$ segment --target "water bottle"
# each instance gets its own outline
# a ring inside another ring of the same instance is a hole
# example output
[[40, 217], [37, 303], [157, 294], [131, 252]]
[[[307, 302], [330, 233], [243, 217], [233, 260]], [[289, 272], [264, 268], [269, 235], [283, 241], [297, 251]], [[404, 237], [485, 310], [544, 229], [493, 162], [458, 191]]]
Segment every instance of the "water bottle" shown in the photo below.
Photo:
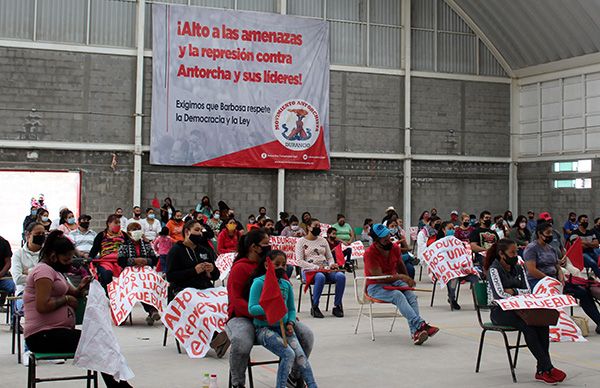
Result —
[[211, 373], [210, 378], [209, 388], [218, 388], [217, 380], [217, 376], [216, 374], [212, 374]]
[[202, 388], [210, 388], [210, 377], [209, 373], [204, 373], [202, 383]]

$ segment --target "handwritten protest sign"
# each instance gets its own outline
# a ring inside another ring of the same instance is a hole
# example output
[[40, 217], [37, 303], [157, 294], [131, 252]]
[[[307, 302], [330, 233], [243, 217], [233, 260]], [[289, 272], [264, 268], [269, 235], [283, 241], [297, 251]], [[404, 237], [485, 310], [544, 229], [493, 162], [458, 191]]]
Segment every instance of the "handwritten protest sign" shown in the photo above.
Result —
[[415, 241], [417, 240], [417, 235], [419, 231], [419, 228], [417, 227], [409, 227], [410, 240]]
[[540, 309], [538, 308], [547, 309], [561, 309], [565, 307], [575, 306], [578, 304], [573, 297], [569, 295], [532, 294], [516, 295], [509, 298], [496, 300], [496, 303], [504, 310]]
[[351, 248], [351, 258], [355, 260], [362, 259], [363, 259], [365, 250], [364, 244], [360, 241], [356, 241], [348, 245], [346, 245], [342, 244], [342, 250], [344, 250], [349, 247]]
[[330, 224], [322, 223], [320, 223], [320, 227], [321, 231], [320, 236], [324, 238], [327, 238], [327, 231], [331, 226]]
[[271, 236], [270, 239], [270, 245], [273, 250], [279, 250], [283, 251], [286, 255], [287, 259], [287, 264], [292, 265], [297, 265], [295, 253], [296, 244], [299, 238], [293, 237]]
[[136, 267], [126, 267], [119, 277], [113, 278], [113, 282], [108, 285], [108, 292], [111, 311], [114, 323], [118, 325], [122, 323], [132, 311], [134, 305], [138, 302], [142, 302], [154, 306], [158, 311], [162, 313], [167, 302], [167, 282], [150, 266]]
[[230, 253], [220, 254], [217, 258], [215, 263], [220, 272], [219, 280], [223, 280], [227, 278], [233, 264], [236, 255], [235, 251]]
[[472, 274], [477, 275], [477, 271], [473, 267], [472, 256], [472, 252], [469, 245], [452, 236], [448, 236], [433, 243], [423, 251], [423, 257], [428, 267], [430, 277], [437, 279], [441, 288], [445, 287], [446, 283], [452, 279]]
[[187, 288], [178, 293], [166, 308], [161, 320], [165, 326], [175, 337], [184, 348], [190, 358], [203, 358], [210, 349], [209, 345], [215, 332], [219, 332], [224, 329], [228, 316], [227, 310], [228, 304], [227, 292], [224, 286], [202, 290]]

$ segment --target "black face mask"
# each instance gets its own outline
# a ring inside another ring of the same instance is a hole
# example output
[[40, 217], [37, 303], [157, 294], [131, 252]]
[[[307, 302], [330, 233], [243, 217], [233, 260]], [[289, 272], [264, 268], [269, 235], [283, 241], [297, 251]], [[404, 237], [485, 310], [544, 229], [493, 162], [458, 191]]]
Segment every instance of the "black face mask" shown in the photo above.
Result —
[[484, 220], [483, 224], [488, 228], [491, 226], [492, 221], [490, 220]]
[[440, 224], [436, 224], [434, 225], [434, 229], [437, 231], [439, 231], [441, 227], [441, 222]]
[[507, 256], [505, 256], [505, 261], [508, 265], [513, 266], [517, 264], [518, 260], [518, 256], [511, 257]]
[[546, 244], [550, 244], [553, 240], [553, 235], [549, 235], [551, 236], [543, 236], [543, 239]]
[[71, 264], [64, 264], [57, 260], [57, 261], [51, 264], [49, 264], [54, 270], [60, 273], [66, 273], [70, 270], [71, 266]]
[[319, 236], [321, 234], [321, 230], [320, 227], [316, 227], [312, 229], [311, 233], [315, 236]]
[[286, 273], [285, 268], [276, 268], [275, 270], [275, 274], [278, 279], [284, 278], [286, 275]]
[[79, 226], [84, 229], [88, 229], [90, 224], [89, 222], [81, 222], [80, 221]]
[[534, 217], [533, 215], [529, 215], [528, 217], [531, 221], [532, 219], [533, 221]]
[[265, 245], [267, 246], [261, 246], [261, 251], [259, 254], [260, 258], [262, 259], [266, 258], [269, 253], [272, 249], [270, 245]]
[[383, 244], [379, 243], [379, 244], [383, 250], [388, 251], [392, 250], [393, 244], [394, 243], [390, 242], [386, 244]]
[[462, 224], [464, 227], [468, 227], [470, 224], [470, 222], [468, 221], [464, 222]]
[[189, 237], [190, 240], [193, 244], [198, 245], [202, 245], [206, 242], [206, 238], [202, 235], [194, 234], [190, 234]]
[[583, 222], [579, 225], [581, 226], [585, 229], [587, 229], [589, 225], [589, 223], [587, 222]]
[[46, 236], [42, 234], [43, 235], [36, 235], [32, 237], [32, 243], [38, 245], [38, 246], [42, 246], [44, 244]]

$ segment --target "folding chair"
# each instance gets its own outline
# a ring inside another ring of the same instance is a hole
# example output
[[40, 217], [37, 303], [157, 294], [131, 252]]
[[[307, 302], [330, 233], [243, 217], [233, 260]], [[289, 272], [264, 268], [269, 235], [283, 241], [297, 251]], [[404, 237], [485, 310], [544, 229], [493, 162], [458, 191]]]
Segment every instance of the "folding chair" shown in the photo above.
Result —
[[[37, 377], [37, 361], [44, 360], [62, 360], [73, 359], [76, 353], [38, 353], [30, 352], [29, 357], [27, 388], [32, 388], [36, 387], [37, 383], [44, 382], [80, 380], [86, 380], [86, 387], [91, 388], [92, 381], [94, 388], [98, 388], [98, 376], [96, 371], [87, 370], [86, 375], [68, 376], [61, 377], [41, 378]], [[79, 325], [83, 323], [83, 319], [86, 303], [86, 298], [79, 298], [78, 302], [79, 302], [75, 312], [76, 318], [76, 324]]]
[[[366, 280], [375, 280], [388, 278], [388, 276], [376, 276], [364, 277], [359, 276], [354, 279], [354, 288], [356, 300], [360, 306], [359, 312], [354, 334], [357, 334], [361, 318], [363, 314], [369, 316], [370, 321], [371, 335], [372, 341], [375, 341], [373, 318], [387, 318], [392, 317], [387, 313], [381, 313], [378, 315], [374, 315], [372, 307], [376, 302], [381, 304], [388, 303], [371, 297], [367, 294], [367, 289]], [[393, 316], [393, 320], [389, 332], [392, 332], [396, 318], [400, 315], [397, 307], [396, 306]], [[367, 304], [370, 311], [367, 313], [362, 311]], [[364, 281], [364, 285], [359, 288], [359, 281]]]
[[[437, 278], [434, 277], [434, 280], [432, 290], [432, 295], [430, 305], [430, 307], [433, 307], [435, 294], [437, 286], [436, 288], [436, 286], [438, 282]], [[464, 281], [459, 281], [456, 290], [456, 302], [458, 303], [459, 296], [460, 292], [460, 287], [463, 282]]]
[[[12, 324], [11, 333], [12, 337], [11, 348], [11, 354], [15, 354], [15, 346], [17, 349], [17, 360], [20, 365], [21, 361], [22, 351], [21, 330], [20, 330], [22, 315], [24, 313], [15, 311], [11, 319]], [[18, 296], [14, 297], [9, 297], [13, 303], [17, 300], [22, 299], [22, 296]]]
[[[518, 355], [519, 348], [523, 348], [528, 345], [520, 343], [522, 333], [515, 328], [510, 326], [506, 326], [496, 325], [491, 322], [483, 322], [481, 315], [481, 310], [489, 310], [487, 288], [487, 282], [484, 281], [473, 284], [472, 291], [473, 299], [479, 324], [482, 329], [476, 365], [476, 373], [479, 372], [483, 346], [485, 335], [487, 331], [491, 331], [500, 332], [503, 337], [513, 381], [515, 384], [517, 381], [515, 371]], [[506, 333], [518, 331], [518, 332], [516, 345], [510, 345]], [[514, 361], [511, 355], [511, 350], [515, 348], [514, 357]]]
[[[256, 366], [269, 365], [279, 364], [280, 360], [258, 361], [253, 361], [250, 357], [247, 366], [249, 382], [249, 386], [250, 388], [254, 388], [254, 384], [252, 371], [252, 367]], [[229, 375], [228, 388], [232, 388], [233, 386], [231, 376], [231, 372], [230, 370]]]
[[[326, 307], [325, 311], [327, 311], [330, 303], [330, 297], [335, 295], [335, 291], [333, 294], [331, 291], [331, 287], [335, 282], [326, 281], [327, 288], [327, 292], [322, 292], [321, 296], [327, 296], [326, 303]], [[298, 303], [297, 312], [300, 312], [301, 302], [302, 298], [303, 290], [306, 284], [305, 278], [301, 275], [301, 282], [299, 286], [298, 299]], [[308, 287], [310, 298], [311, 305], [312, 307], [313, 293], [313, 284], [311, 283]]]
[[[168, 286], [167, 291], [168, 292], [167, 297], [167, 304], [171, 302], [175, 296], [170, 286]], [[165, 325], [164, 331], [163, 342], [163, 347], [166, 347], [168, 334], [168, 329]], [[178, 353], [181, 354], [181, 349], [179, 341], [175, 338], [175, 341]]]

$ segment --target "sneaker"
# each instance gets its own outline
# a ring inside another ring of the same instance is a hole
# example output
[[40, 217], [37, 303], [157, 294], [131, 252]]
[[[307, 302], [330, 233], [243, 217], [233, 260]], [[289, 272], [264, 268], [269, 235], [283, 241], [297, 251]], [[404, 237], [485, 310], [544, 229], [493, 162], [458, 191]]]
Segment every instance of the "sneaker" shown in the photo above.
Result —
[[295, 378], [289, 375], [287, 380], [286, 387], [289, 388], [305, 388], [306, 386], [305, 382], [304, 381], [301, 377]]
[[154, 320], [151, 315], [148, 315], [145, 320], [146, 320], [147, 325], [149, 326], [153, 326], [155, 321]]
[[343, 307], [341, 306], [335, 306], [332, 311], [332, 314], [337, 317], [339, 318], [344, 317]]
[[214, 335], [212, 340], [210, 343], [210, 347], [215, 350], [218, 358], [222, 358], [225, 354], [231, 343], [225, 331], [219, 333]]
[[29, 365], [29, 361], [30, 351], [27, 351], [22, 354], [22, 365], [26, 367], [30, 366]]
[[556, 368], [552, 368], [550, 371], [550, 373], [558, 382], [562, 382], [564, 381], [566, 377], [566, 373], [561, 370]]
[[461, 306], [455, 301], [449, 301], [451, 308], [451, 310], [460, 310], [461, 308]]
[[153, 313], [152, 311], [151, 318], [155, 321], [159, 321], [161, 318], [160, 313], [158, 311], [154, 311]]
[[546, 371], [544, 372], [537, 372], [535, 376], [535, 379], [550, 385], [555, 385], [560, 381], [553, 377], [550, 371]]
[[314, 306], [312, 307], [311, 308], [311, 312], [310, 310], [311, 316], [313, 316], [315, 318], [324, 318], [324, 316], [320, 310], [318, 306]]
[[426, 330], [417, 330], [413, 336], [413, 341], [414, 345], [422, 345], [428, 338], [429, 337]]
[[354, 270], [353, 264], [350, 262], [346, 262], [344, 266], [344, 268], [348, 273], [352, 273]]
[[439, 328], [434, 326], [428, 325], [430, 324], [425, 323], [424, 327], [422, 328], [427, 332], [428, 336], [428, 337], [432, 337], [439, 332]]

